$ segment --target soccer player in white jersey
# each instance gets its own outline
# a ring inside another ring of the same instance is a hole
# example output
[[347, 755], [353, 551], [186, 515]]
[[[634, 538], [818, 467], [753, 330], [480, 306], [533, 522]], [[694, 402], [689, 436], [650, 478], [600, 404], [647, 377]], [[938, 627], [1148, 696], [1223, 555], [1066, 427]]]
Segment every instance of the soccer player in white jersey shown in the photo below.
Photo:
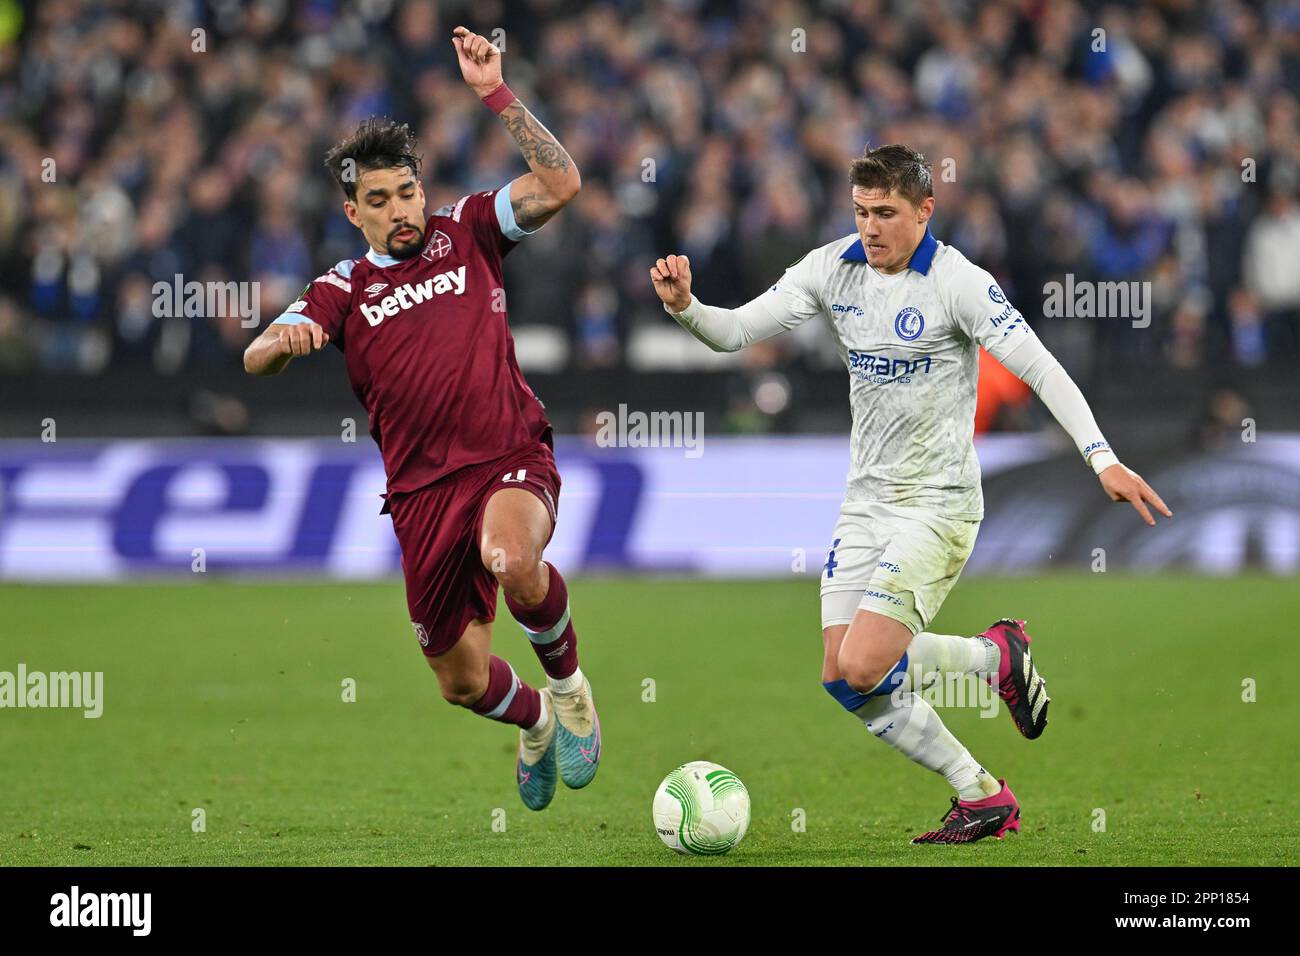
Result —
[[947, 780], [956, 792], [940, 828], [917, 836], [912, 843], [966, 843], [1020, 829], [1020, 805], [1004, 779], [995, 779], [950, 732], [922, 694], [936, 677], [997, 680], [1000, 695], [1021, 734], [1034, 740], [1045, 728], [1049, 698], [1031, 657], [1024, 620], [1002, 619], [975, 637], [934, 634], [927, 630], [971, 554], [984, 507], [973, 441], [979, 345], [1035, 390], [1069, 435], [1111, 499], [1130, 502], [1149, 526], [1155, 524], [1147, 503], [1169, 518], [1173, 514], [1141, 477], [1117, 461], [1080, 391], [987, 272], [932, 236], [927, 223], [935, 207], [931, 170], [921, 154], [904, 145], [866, 149], [851, 165], [850, 180], [857, 232], [809, 252], [766, 292], [735, 310], [704, 305], [691, 294], [691, 268], [685, 255], [659, 258], [649, 273], [666, 310], [684, 327], [715, 351], [733, 351], [824, 315], [847, 368], [852, 415], [851, 460], [846, 493], [821, 581], [824, 688], [876, 737]]

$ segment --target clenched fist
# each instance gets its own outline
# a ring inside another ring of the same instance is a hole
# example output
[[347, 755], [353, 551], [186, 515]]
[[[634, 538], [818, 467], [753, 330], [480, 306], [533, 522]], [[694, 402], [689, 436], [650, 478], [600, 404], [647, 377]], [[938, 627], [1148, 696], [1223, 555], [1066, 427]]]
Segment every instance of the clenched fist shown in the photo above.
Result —
[[685, 255], [670, 255], [665, 258], [660, 258], [650, 270], [650, 274], [656, 293], [672, 312], [680, 313], [689, 306], [691, 299], [691, 276], [689, 260]]
[[329, 341], [329, 337], [321, 326], [309, 320], [305, 322], [290, 324], [273, 324], [269, 330], [277, 333], [281, 354], [300, 357], [322, 349]]
[[293, 324], [273, 323], [249, 345], [244, 354], [245, 371], [255, 375], [267, 375], [279, 373], [293, 357], [305, 356], [322, 349], [331, 339], [318, 323], [308, 320]]
[[490, 93], [503, 82], [500, 50], [486, 38], [473, 32], [462, 26], [456, 26], [453, 31], [453, 44], [464, 80], [480, 98]]

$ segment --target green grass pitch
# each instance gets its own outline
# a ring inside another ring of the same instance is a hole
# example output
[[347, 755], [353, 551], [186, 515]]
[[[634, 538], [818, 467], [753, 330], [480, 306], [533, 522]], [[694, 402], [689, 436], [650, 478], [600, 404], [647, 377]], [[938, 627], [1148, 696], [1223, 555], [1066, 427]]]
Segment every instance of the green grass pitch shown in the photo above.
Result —
[[[579, 792], [562, 788], [543, 814], [524, 809], [512, 783], [517, 732], [443, 703], [409, 626], [400, 584], [205, 583], [174, 585], [0, 587], [0, 669], [104, 671], [104, 714], [97, 720], [69, 710], [0, 710], [0, 747], [6, 770], [0, 812], [0, 864], [151, 865], [307, 864], [994, 865], [1294, 864], [1299, 592], [1293, 579], [1129, 577], [1110, 574], [960, 581], [933, 629], [971, 635], [1004, 614], [1028, 618], [1035, 656], [1053, 699], [1049, 727], [1037, 742], [1021, 739], [1003, 709], [991, 720], [970, 709], [941, 711], [948, 725], [990, 771], [1009, 780], [1023, 804], [1023, 832], [965, 847], [912, 847], [910, 837], [937, 824], [951, 793], [944, 782], [876, 741], [821, 689], [817, 580], [746, 582], [587, 579], [570, 582], [584, 668], [592, 680], [605, 734], [605, 758], [594, 784]], [[724, 858], [688, 859], [663, 848], [649, 820], [652, 794], [665, 772], [692, 759], [709, 759], [733, 769], [750, 788], [754, 814], [746, 841]], [[502, 607], [493, 645], [529, 682], [540, 682], [541, 670], [520, 631]], [[194, 809], [206, 812], [206, 832], [192, 832]], [[1245, 679], [1255, 680], [1257, 701], [1242, 701]], [[342, 700], [346, 678], [356, 681], [356, 702]]]

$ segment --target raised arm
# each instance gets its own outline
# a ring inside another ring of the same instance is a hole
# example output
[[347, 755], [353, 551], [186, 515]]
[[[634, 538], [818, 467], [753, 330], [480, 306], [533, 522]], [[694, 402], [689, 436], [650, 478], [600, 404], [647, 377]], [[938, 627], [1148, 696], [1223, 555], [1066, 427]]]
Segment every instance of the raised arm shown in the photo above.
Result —
[[731, 352], [795, 327], [815, 313], [811, 308], [791, 308], [792, 299], [786, 291], [775, 285], [751, 301], [735, 309], [727, 309], [703, 304], [690, 292], [691, 278], [689, 259], [683, 255], [671, 255], [659, 259], [649, 272], [656, 292], [664, 303], [665, 308], [676, 321], [713, 350]]
[[579, 192], [582, 183], [576, 165], [561, 144], [514, 95], [503, 82], [500, 51], [484, 37], [473, 33], [462, 26], [456, 26], [453, 40], [462, 74], [467, 84], [501, 119], [516, 141], [531, 171], [511, 182], [509, 197], [517, 224], [523, 231], [532, 231], [540, 227]]

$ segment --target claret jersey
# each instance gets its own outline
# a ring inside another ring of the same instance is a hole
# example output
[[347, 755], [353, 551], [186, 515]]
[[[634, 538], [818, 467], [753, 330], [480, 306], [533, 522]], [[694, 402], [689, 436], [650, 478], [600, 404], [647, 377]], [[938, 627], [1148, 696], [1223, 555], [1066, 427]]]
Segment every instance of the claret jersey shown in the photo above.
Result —
[[539, 440], [551, 445], [551, 424], [518, 367], [507, 319], [502, 268], [504, 257], [526, 233], [515, 224], [506, 188], [472, 194], [428, 217], [423, 250], [403, 261], [368, 251], [364, 258], [342, 261], [313, 281], [276, 322], [315, 321], [343, 353], [351, 386], [368, 413], [370, 432], [382, 453], [390, 494], [417, 490], [465, 466], [492, 461]]

